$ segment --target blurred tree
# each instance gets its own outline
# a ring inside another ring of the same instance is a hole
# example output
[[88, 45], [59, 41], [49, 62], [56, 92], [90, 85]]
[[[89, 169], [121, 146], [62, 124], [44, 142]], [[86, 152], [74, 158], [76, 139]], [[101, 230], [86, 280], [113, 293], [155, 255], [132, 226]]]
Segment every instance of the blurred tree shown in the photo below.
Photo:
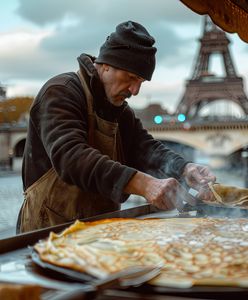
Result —
[[3, 123], [9, 123], [11, 124], [23, 121], [25, 115], [28, 115], [30, 107], [34, 99], [31, 97], [16, 97], [12, 98], [8, 98], [2, 101], [0, 101], [0, 124]]

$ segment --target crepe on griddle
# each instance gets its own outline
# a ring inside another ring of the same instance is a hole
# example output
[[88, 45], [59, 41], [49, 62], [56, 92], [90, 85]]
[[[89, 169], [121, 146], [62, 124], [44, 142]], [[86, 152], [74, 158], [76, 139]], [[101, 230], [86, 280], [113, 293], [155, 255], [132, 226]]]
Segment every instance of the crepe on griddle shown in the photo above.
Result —
[[151, 266], [159, 264], [163, 265], [162, 273], [148, 284], [179, 287], [190, 287], [194, 285], [217, 285], [248, 286], [248, 220], [244, 219], [185, 218], [155, 219], [120, 219], [116, 218], [84, 223], [77, 221], [60, 234], [50, 233], [49, 239], [40, 241], [34, 246], [39, 255], [40, 259], [51, 264], [90, 274], [99, 278], [105, 278], [109, 275], [132, 266]]

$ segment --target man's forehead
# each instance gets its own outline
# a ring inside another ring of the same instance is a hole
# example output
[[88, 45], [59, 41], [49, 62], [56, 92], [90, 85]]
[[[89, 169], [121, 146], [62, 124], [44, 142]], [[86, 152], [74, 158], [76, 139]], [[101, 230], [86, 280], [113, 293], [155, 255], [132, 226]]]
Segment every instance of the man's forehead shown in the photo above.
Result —
[[122, 69], [106, 64], [107, 65], [112, 68], [120, 71], [126, 74], [130, 77], [134, 78], [139, 81], [143, 82], [147, 80], [143, 78], [134, 73], [130, 72], [126, 70]]
[[132, 77], [134, 77], [138, 80], [143, 82], [144, 80], [145, 82], [145, 79], [133, 73], [129, 72], [126, 72]]

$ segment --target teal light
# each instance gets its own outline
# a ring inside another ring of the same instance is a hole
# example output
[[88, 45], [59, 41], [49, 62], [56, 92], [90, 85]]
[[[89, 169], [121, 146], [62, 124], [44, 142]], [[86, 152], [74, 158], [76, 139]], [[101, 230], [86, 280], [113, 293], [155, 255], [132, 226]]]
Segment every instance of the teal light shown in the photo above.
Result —
[[162, 116], [158, 115], [154, 116], [154, 119], [153, 119], [155, 123], [156, 124], [160, 124], [164, 121], [163, 120]]
[[186, 116], [183, 114], [179, 114], [178, 117], [178, 121], [180, 122], [184, 122], [186, 120]]

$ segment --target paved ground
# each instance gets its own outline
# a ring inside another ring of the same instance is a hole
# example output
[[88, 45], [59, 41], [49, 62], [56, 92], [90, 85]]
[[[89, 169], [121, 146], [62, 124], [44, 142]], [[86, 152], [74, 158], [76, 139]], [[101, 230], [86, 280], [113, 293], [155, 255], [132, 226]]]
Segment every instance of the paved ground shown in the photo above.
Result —
[[13, 228], [15, 227], [17, 216], [21, 205], [23, 200], [22, 191], [22, 186], [20, 174], [19, 172], [2, 172], [0, 175], [0, 237], [8, 236], [14, 232]]

